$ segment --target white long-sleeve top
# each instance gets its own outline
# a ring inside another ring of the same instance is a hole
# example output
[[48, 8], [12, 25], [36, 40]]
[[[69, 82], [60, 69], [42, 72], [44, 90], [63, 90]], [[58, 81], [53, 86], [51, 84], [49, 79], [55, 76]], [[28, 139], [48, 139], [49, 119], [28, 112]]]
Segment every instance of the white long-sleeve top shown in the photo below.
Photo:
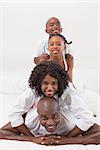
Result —
[[[85, 104], [83, 99], [80, 96], [77, 90], [75, 89], [74, 88], [71, 83], [69, 85], [64, 92], [60, 98], [57, 98], [56, 94], [55, 96], [59, 103], [60, 109], [61, 114], [68, 120], [69, 120], [70, 124], [69, 125], [69, 129], [74, 127], [75, 125], [79, 128], [84, 131], [87, 131], [95, 122], [94, 123], [94, 118], [92, 114], [89, 110]], [[22, 115], [27, 112], [30, 112], [31, 108], [33, 112], [34, 112], [32, 116], [33, 120], [35, 120], [37, 116], [38, 115], [36, 110], [37, 108], [37, 104], [40, 98], [39, 96], [38, 98], [35, 92], [35, 91], [29, 88], [27, 88], [22, 94], [19, 98], [18, 102], [14, 105], [12, 110], [10, 114], [9, 113], [9, 118], [11, 122], [12, 127], [16, 127], [19, 126], [24, 123], [24, 121]], [[28, 120], [27, 126], [31, 126], [28, 124], [31, 124], [31, 116]]]

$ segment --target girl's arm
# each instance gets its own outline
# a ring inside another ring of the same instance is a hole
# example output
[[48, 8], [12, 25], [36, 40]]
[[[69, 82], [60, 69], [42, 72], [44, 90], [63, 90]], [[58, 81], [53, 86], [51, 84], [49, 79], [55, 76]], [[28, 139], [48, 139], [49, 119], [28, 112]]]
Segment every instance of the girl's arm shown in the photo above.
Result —
[[73, 67], [74, 63], [73, 56], [72, 56], [69, 54], [65, 54], [65, 56], [68, 68], [67, 72], [69, 76], [71, 83], [72, 81], [72, 77]]

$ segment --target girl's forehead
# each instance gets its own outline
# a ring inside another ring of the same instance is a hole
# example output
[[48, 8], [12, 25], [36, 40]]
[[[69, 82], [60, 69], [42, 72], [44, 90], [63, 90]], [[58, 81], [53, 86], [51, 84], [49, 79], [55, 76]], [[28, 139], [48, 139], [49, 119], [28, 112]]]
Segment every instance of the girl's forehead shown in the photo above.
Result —
[[55, 41], [59, 40], [60, 41], [64, 41], [64, 39], [62, 37], [58, 36], [53, 36], [48, 40], [50, 41], [54, 40]]

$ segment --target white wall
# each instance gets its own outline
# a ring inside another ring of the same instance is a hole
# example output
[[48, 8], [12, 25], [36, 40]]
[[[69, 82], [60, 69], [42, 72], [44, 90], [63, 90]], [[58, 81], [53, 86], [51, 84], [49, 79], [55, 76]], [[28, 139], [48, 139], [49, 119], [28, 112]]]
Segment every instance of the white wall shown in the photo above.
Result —
[[[80, 74], [83, 74], [82, 79], [84, 79], [84, 75], [85, 76], [87, 83], [91, 75], [92, 76], [93, 76], [93, 82], [95, 85], [96, 90], [98, 89], [98, 85], [99, 77], [98, 70], [99, 66], [98, 61], [99, 61], [98, 56], [98, 46], [99, 48], [98, 41], [98, 17], [99, 19], [97, 12], [98, 8], [98, 4], [96, 0], [90, 1], [85, 1], [87, 0], [83, 1], [73, 1], [59, 2], [61, 1], [55, 2], [24, 2], [26, 1], [20, 2], [0, 2], [0, 30], [0, 54], [0, 70], [4, 71], [13, 70], [21, 70], [25, 69], [28, 70], [33, 67], [32, 66], [33, 53], [36, 46], [37, 46], [36, 43], [46, 36], [46, 34], [44, 30], [47, 19], [53, 16], [58, 17], [61, 21], [63, 29], [63, 33], [62, 34], [68, 37], [68, 39], [73, 41], [73, 45], [75, 60], [75, 67], [80, 69], [84, 71]], [[85, 75], [84, 70], [84, 68], [96, 71], [92, 71], [92, 75], [87, 73], [87, 75]], [[92, 81], [89, 81], [90, 87], [92, 82]]]

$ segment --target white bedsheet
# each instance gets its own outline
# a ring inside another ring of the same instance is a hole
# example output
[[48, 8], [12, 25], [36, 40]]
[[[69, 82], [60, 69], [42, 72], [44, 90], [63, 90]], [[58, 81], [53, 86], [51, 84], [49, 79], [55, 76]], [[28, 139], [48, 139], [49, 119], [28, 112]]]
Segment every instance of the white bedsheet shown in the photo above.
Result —
[[30, 142], [15, 141], [7, 140], [9, 141], [5, 140], [1, 140], [0, 143], [0, 150], [100, 150], [100, 145], [76, 145], [78, 144], [72, 145], [68, 145], [52, 146], [48, 146], [40, 145]]

